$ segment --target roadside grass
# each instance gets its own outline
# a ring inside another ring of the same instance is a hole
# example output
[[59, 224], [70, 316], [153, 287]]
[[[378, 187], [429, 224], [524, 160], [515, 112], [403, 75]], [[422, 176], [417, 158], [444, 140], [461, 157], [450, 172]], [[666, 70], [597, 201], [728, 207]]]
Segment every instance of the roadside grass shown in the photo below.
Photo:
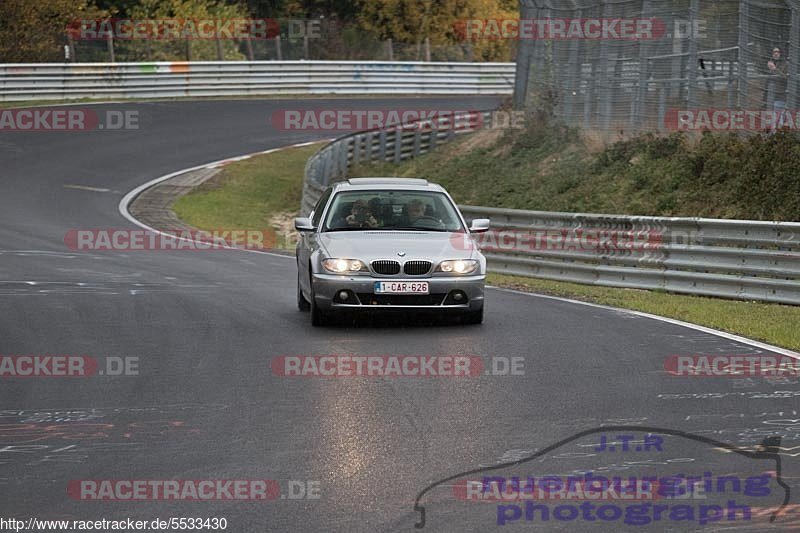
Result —
[[675, 216], [794, 222], [800, 220], [800, 181], [796, 178], [800, 164], [800, 133], [787, 130], [770, 135], [740, 136], [722, 133], [654, 135], [646, 134], [619, 141], [600, 139], [592, 132], [578, 131], [559, 124], [531, 120], [528, 129], [500, 131], [489, 129], [461, 137], [428, 153], [395, 166], [384, 162], [364, 164], [352, 172], [353, 176], [376, 175], [426, 178], [444, 186], [459, 204], [531, 210], [660, 216]]
[[489, 274], [487, 282], [494, 286], [561, 297], [644, 312], [705, 326], [794, 350], [800, 352], [800, 307], [776, 304], [730, 300], [643, 290], [612, 288], [497, 274]]
[[261, 155], [226, 165], [220, 173], [174, 203], [172, 207], [177, 216], [187, 223], [200, 229], [273, 229], [277, 235], [277, 247], [287, 249], [291, 244], [291, 235], [293, 231], [293, 217], [298, 215], [301, 198], [303, 174], [306, 160], [321, 147], [322, 143], [303, 147], [282, 150], [271, 154]]
[[[220, 174], [191, 193], [180, 198], [173, 206], [177, 215], [186, 222], [201, 229], [249, 229], [272, 227], [279, 233], [278, 246], [286, 248], [291, 240], [291, 219], [296, 215], [301, 199], [303, 171], [307, 159], [321, 147], [322, 143], [305, 147], [288, 149], [228, 164]], [[536, 293], [563, 297], [654, 314], [713, 328], [795, 350], [800, 352], [800, 307], [673, 294], [662, 292], [601, 287], [497, 274], [489, 274], [488, 281], [491, 285]], [[395, 173], [391, 165], [380, 165], [378, 175], [391, 175]]]

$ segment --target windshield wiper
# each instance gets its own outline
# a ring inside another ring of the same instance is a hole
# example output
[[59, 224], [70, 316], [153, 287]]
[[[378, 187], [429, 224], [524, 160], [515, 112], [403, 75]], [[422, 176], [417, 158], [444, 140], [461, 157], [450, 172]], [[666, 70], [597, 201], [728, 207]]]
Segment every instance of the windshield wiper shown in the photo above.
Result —
[[[391, 230], [400, 231], [419, 231], [440, 232], [450, 232], [446, 229], [435, 228], [417, 227], [400, 227], [398, 228], [391, 228]], [[389, 229], [388, 227], [384, 229]]]

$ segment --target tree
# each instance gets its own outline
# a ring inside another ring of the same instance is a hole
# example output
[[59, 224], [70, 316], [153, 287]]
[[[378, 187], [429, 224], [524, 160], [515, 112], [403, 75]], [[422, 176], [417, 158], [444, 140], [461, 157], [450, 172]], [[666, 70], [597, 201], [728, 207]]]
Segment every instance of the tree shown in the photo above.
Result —
[[519, 19], [516, 0], [359, 0], [361, 11], [359, 22], [363, 29], [374, 33], [382, 39], [391, 39], [400, 42], [420, 44], [427, 38], [433, 46], [467, 44], [471, 46], [475, 57], [486, 60], [509, 60], [511, 53], [510, 42], [501, 40], [485, 40], [465, 41], [463, 34], [459, 29], [467, 19]]
[[63, 47], [66, 42], [66, 29], [69, 23], [77, 19], [95, 19], [108, 16], [108, 12], [99, 9], [88, 0], [1, 0], [0, 5], [0, 62], [46, 62], [63, 61]]
[[[172, 61], [187, 57], [187, 45], [189, 48], [192, 61], [217, 60], [221, 52], [225, 60], [246, 60], [235, 41], [230, 39], [210, 40], [195, 39], [189, 40], [154, 40], [126, 40], [120, 49], [125, 51], [130, 60], [161, 60]], [[228, 4], [220, 0], [140, 0], [138, 4], [130, 9], [130, 18], [138, 20], [159, 20], [168, 19], [189, 20], [215, 20], [220, 21], [251, 18], [242, 4]]]

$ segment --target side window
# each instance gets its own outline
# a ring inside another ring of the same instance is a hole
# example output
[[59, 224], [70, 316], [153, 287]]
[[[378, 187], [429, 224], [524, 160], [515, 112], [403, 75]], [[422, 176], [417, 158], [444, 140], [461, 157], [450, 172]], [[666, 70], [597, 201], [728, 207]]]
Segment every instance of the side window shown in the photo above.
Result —
[[319, 227], [321, 220], [322, 215], [326, 205], [331, 195], [332, 190], [333, 189], [329, 187], [322, 195], [316, 205], [313, 212], [312, 225], [315, 227]]

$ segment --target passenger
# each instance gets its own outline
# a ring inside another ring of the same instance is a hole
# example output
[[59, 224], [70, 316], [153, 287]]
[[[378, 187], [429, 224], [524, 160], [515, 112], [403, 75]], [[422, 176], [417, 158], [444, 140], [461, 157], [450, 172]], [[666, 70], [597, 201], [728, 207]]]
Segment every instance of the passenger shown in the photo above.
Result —
[[375, 228], [378, 226], [378, 222], [368, 209], [367, 203], [363, 200], [357, 200], [352, 207], [351, 214], [346, 217], [346, 222], [351, 226], [360, 227]]

